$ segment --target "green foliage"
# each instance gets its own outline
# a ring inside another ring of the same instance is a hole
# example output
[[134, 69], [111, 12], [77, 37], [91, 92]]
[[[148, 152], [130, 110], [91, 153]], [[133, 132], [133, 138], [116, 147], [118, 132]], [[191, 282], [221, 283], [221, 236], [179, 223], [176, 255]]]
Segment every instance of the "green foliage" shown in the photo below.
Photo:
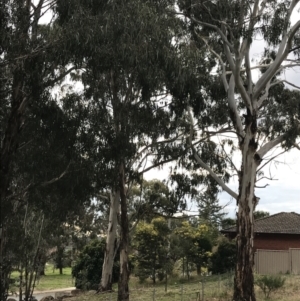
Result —
[[219, 243], [217, 251], [212, 254], [211, 261], [211, 270], [214, 274], [221, 273], [225, 273], [231, 271], [235, 268], [236, 260], [236, 245], [234, 241], [233, 242], [226, 240], [228, 239], [224, 239]]
[[232, 218], [225, 218], [223, 219], [222, 219], [221, 223], [221, 227], [222, 229], [226, 229], [236, 225], [236, 220]]
[[129, 193], [128, 198], [129, 209], [131, 216], [130, 221], [143, 220], [149, 223], [157, 216], [171, 217], [179, 210], [183, 210], [185, 207], [185, 201], [180, 198], [176, 196], [175, 192], [171, 190], [165, 182], [155, 179], [148, 181], [144, 180], [137, 184], [132, 187]]
[[224, 217], [227, 214], [221, 211], [224, 209], [224, 206], [221, 206], [217, 198], [217, 191], [213, 191], [212, 189], [208, 188], [204, 193], [199, 195], [196, 199], [198, 205], [199, 213], [199, 218], [208, 223], [212, 226], [217, 228], [222, 222]]
[[[101, 279], [101, 274], [102, 268], [105, 249], [105, 240], [103, 239], [101, 240], [93, 240], [91, 243], [84, 247], [83, 251], [79, 254], [78, 258], [75, 264], [72, 268], [72, 274], [75, 279], [75, 283], [76, 287], [81, 289], [88, 290], [97, 290]], [[117, 282], [119, 274], [119, 266], [118, 262], [115, 262], [113, 267], [112, 282]]]
[[168, 237], [170, 230], [167, 223], [165, 219], [160, 217], [154, 219], [149, 223], [143, 222], [138, 225], [134, 235], [134, 244], [137, 251], [137, 255], [135, 257], [136, 264], [135, 267], [135, 273], [139, 278], [142, 283], [145, 280], [149, 277], [151, 277], [154, 284], [156, 281], [157, 276], [159, 280], [163, 280], [166, 269], [169, 274], [172, 270], [172, 264], [168, 256], [169, 252], [169, 246]]
[[280, 289], [284, 286], [285, 280], [285, 278], [280, 275], [265, 275], [263, 276], [258, 276], [255, 282], [256, 285], [262, 290], [264, 294], [267, 299], [270, 297], [271, 292], [274, 292]]
[[267, 217], [271, 214], [270, 213], [265, 211], [254, 211], [253, 215], [255, 220], [258, 219], [262, 218]]
[[204, 224], [193, 225], [188, 221], [183, 221], [179, 227], [174, 230], [174, 234], [178, 236], [177, 244], [179, 244], [177, 248], [180, 258], [186, 261], [187, 273], [189, 276], [188, 266], [189, 262], [195, 264], [197, 268], [197, 273], [200, 274], [202, 267], [207, 267], [211, 253], [212, 248], [213, 244], [213, 238], [214, 234], [210, 227]]

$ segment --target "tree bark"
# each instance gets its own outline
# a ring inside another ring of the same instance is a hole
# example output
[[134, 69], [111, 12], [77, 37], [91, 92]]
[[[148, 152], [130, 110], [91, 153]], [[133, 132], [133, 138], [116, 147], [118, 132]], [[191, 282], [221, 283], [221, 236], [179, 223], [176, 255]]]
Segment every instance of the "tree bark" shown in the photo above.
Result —
[[106, 242], [106, 247], [104, 256], [104, 260], [102, 270], [102, 275], [101, 280], [98, 291], [108, 291], [112, 290], [112, 282], [113, 266], [115, 257], [117, 250], [117, 235], [118, 217], [120, 202], [120, 192], [121, 191], [117, 190], [110, 194], [110, 202], [109, 221]]
[[238, 204], [237, 223], [237, 259], [235, 272], [233, 301], [256, 301], [254, 287], [253, 267], [254, 263], [253, 249], [254, 227], [254, 221], [253, 214], [257, 201], [254, 191], [255, 185], [257, 168], [260, 162], [260, 158], [256, 156], [257, 143], [255, 142], [257, 129], [256, 124], [256, 114], [248, 110], [246, 117], [245, 138], [240, 146], [242, 153], [242, 164], [239, 176], [239, 195], [237, 200]]
[[118, 301], [129, 301], [129, 288], [128, 284], [129, 280], [129, 262], [128, 257], [129, 235], [129, 230], [127, 208], [127, 201], [125, 187], [125, 170], [124, 163], [121, 163], [120, 167], [119, 178], [120, 193], [121, 207], [121, 215], [120, 224], [121, 228], [120, 243], [120, 275], [118, 285]]

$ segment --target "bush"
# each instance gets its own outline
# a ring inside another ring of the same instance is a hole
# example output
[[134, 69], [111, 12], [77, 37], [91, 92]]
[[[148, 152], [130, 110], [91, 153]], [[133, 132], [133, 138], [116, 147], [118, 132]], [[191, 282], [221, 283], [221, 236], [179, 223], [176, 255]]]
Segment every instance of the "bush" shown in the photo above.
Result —
[[235, 268], [236, 258], [236, 247], [235, 242], [233, 242], [226, 240], [222, 240], [224, 241], [221, 241], [216, 252], [212, 254], [211, 261], [211, 269], [212, 273], [216, 274], [219, 273], [225, 273], [231, 271]]
[[[90, 244], [84, 247], [83, 251], [79, 254], [78, 259], [72, 269], [72, 274], [75, 279], [75, 284], [76, 288], [80, 289], [89, 290], [97, 290], [101, 279], [103, 262], [105, 249], [105, 240], [93, 240]], [[114, 265], [113, 270], [112, 281], [117, 283], [119, 274], [119, 265], [117, 261]]]
[[261, 289], [267, 299], [269, 298], [271, 292], [273, 292], [283, 287], [283, 286], [285, 282], [285, 278], [280, 276], [281, 275], [264, 275], [266, 276], [261, 276], [257, 278], [256, 283]]

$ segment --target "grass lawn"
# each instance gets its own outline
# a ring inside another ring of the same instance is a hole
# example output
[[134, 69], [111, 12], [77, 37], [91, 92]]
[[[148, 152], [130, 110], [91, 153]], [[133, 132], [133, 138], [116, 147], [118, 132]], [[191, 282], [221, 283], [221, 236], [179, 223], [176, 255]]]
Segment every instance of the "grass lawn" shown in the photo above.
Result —
[[72, 278], [71, 273], [71, 268], [69, 267], [63, 269], [63, 274], [61, 275], [59, 274], [59, 270], [57, 269], [53, 270], [53, 266], [51, 265], [47, 265], [45, 271], [45, 276], [41, 276], [41, 277], [37, 283], [35, 291], [36, 290], [49, 290], [54, 289], [65, 288], [75, 286], [74, 281]]
[[[155, 286], [150, 280], [140, 283], [138, 279], [132, 276], [129, 283], [130, 289], [130, 301], [189, 301], [202, 300], [202, 293], [205, 301], [230, 301], [232, 296], [233, 278], [233, 274], [230, 275], [216, 275], [207, 277], [193, 276], [190, 280], [173, 277], [169, 279], [168, 284], [167, 291], [165, 291], [165, 282], [157, 282]], [[63, 269], [63, 275], [60, 275], [57, 269], [53, 271], [53, 265], [48, 265], [45, 271], [46, 275], [41, 277], [35, 289], [40, 291], [70, 287], [75, 285], [71, 275], [71, 268], [67, 268]], [[300, 301], [300, 276], [290, 275], [283, 275], [286, 279], [284, 287], [277, 292], [271, 294], [269, 301]], [[95, 295], [95, 292], [87, 292], [76, 297], [69, 298], [68, 301], [112, 301], [117, 300], [117, 286], [115, 283], [112, 293], [100, 294]], [[266, 301], [262, 292], [257, 286], [255, 286], [257, 301]], [[17, 272], [12, 275], [18, 277]]]
[[[71, 268], [69, 267], [63, 269], [63, 274], [61, 275], [60, 276], [59, 271], [60, 270], [56, 269], [53, 270], [53, 265], [47, 264], [46, 267], [45, 272], [45, 276], [41, 276], [40, 279], [37, 280], [35, 290], [36, 291], [50, 290], [54, 289], [65, 288], [75, 286], [74, 281], [72, 278], [71, 273]], [[19, 279], [19, 273], [17, 272], [13, 272], [11, 276], [11, 278]]]
[[[212, 276], [203, 278], [195, 276], [188, 282], [188, 281], [176, 278], [170, 280], [167, 292], [165, 290], [165, 283], [158, 282], [154, 287], [151, 282], [147, 281], [141, 285], [136, 278], [131, 277], [130, 284], [130, 301], [189, 301], [202, 300], [202, 291], [204, 294], [204, 301], [231, 301], [232, 295], [232, 288], [233, 284], [232, 279], [232, 275], [229, 276]], [[300, 301], [300, 276], [288, 275], [283, 275], [286, 279], [284, 287], [276, 292], [272, 293], [268, 301]], [[113, 293], [99, 294], [95, 295], [95, 292], [87, 292], [76, 297], [68, 299], [70, 301], [117, 301], [117, 287], [115, 284]], [[257, 301], [264, 301], [266, 300], [261, 290], [257, 287], [255, 287]], [[204, 280], [203, 285], [203, 292], [202, 289], [202, 279]]]

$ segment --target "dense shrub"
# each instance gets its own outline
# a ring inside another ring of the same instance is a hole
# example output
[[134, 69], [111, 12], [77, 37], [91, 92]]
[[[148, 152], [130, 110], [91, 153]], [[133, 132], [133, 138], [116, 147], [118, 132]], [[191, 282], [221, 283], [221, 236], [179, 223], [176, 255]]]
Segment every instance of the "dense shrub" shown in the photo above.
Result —
[[[105, 248], [105, 239], [99, 240], [97, 239], [92, 241], [89, 245], [85, 246], [82, 252], [80, 253], [76, 262], [72, 269], [72, 274], [75, 279], [75, 284], [76, 288], [87, 290], [97, 290], [101, 279], [102, 270]], [[115, 262], [113, 270], [113, 282], [117, 282], [119, 273], [119, 266], [118, 262]]]
[[212, 273], [225, 273], [230, 271], [234, 269], [235, 268], [236, 258], [236, 247], [235, 242], [233, 242], [226, 240], [222, 240], [218, 246], [218, 248], [216, 252], [212, 254], [211, 261], [211, 269]]

